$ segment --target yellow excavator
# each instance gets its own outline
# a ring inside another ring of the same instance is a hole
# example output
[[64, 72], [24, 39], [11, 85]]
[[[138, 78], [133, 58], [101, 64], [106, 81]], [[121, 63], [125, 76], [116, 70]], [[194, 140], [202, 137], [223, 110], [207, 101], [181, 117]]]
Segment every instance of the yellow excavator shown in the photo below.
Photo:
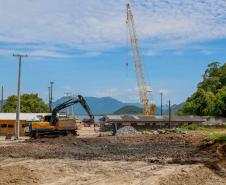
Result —
[[42, 120], [38, 121], [30, 121], [26, 122], [25, 127], [25, 136], [29, 136], [32, 138], [36, 138], [45, 136], [50, 135], [56, 135], [54, 136], [61, 135], [66, 135], [70, 134], [77, 135], [77, 125], [75, 121], [75, 119], [63, 118], [58, 117], [57, 115], [59, 111], [64, 109], [77, 103], [78, 103], [82, 106], [89, 116], [89, 119], [84, 119], [83, 122], [90, 124], [94, 124], [94, 116], [91, 111], [88, 105], [83, 96], [79, 95], [76, 99], [71, 99], [55, 107], [50, 115], [45, 116]]

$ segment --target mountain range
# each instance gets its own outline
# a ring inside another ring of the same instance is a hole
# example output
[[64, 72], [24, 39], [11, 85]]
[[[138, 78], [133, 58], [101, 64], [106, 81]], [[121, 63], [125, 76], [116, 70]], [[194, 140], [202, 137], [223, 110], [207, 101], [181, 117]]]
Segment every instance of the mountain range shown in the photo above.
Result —
[[[111, 114], [117, 110], [125, 106], [125, 103], [122, 102], [110, 97], [105, 97], [101, 98], [95, 97], [84, 97], [92, 112], [96, 115], [107, 114]], [[74, 107], [74, 110], [75, 114], [86, 114], [86, 113], [83, 108], [82, 108], [80, 104], [76, 104], [72, 107]], [[67, 97], [63, 97], [54, 102], [53, 106], [55, 107], [55, 106], [68, 100], [68, 98]], [[64, 112], [66, 111], [65, 109]]]
[[[125, 103], [115, 99], [111, 97], [100, 97], [102, 98], [94, 97], [84, 97], [90, 107], [90, 108], [94, 115], [111, 114], [112, 114], [116, 112], [124, 107], [130, 106], [134, 106], [135, 110], [137, 106], [137, 108], [141, 108], [141, 105], [138, 103]], [[73, 107], [74, 113], [77, 114], [86, 114], [86, 113], [80, 104], [75, 104]], [[68, 100], [68, 98], [66, 97], [62, 97], [53, 103], [53, 107]], [[176, 105], [172, 105], [171, 110], [172, 108], [172, 113], [174, 113], [178, 111], [181, 106], [181, 104], [178, 105], [174, 104]], [[163, 105], [163, 113], [166, 114], [167, 114], [168, 110], [168, 106], [167, 105]], [[157, 107], [156, 112], [156, 114], [160, 114], [160, 107]], [[63, 110], [63, 112], [67, 112], [67, 110]], [[125, 112], [126, 115], [129, 112]]]

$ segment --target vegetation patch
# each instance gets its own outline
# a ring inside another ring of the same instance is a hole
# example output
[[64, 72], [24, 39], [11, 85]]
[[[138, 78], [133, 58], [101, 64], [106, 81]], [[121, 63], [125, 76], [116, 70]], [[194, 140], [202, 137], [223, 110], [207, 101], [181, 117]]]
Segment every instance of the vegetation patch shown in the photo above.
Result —
[[213, 126], [211, 127], [207, 127], [200, 125], [196, 124], [192, 124], [190, 125], [185, 125], [181, 127], [181, 130], [184, 131], [206, 131], [221, 130], [226, 130], [226, 127], [217, 127]]
[[190, 125], [185, 125], [181, 127], [181, 130], [186, 131], [207, 131], [211, 128], [207, 128], [197, 124], [192, 124]]
[[199, 83], [197, 87], [197, 91], [190, 97], [189, 97], [183, 105], [178, 114], [187, 115], [211, 116], [213, 116], [226, 117], [226, 63], [221, 66], [219, 62], [214, 62], [210, 64], [209, 64], [203, 76], [203, 81]]
[[210, 134], [208, 137], [208, 139], [215, 140], [219, 140], [226, 141], [226, 134]]
[[[20, 96], [21, 100], [21, 103], [20, 108], [21, 112], [26, 113], [31, 113], [44, 112], [48, 112], [49, 110], [48, 105], [46, 105], [44, 101], [37, 95], [39, 94], [24, 94]], [[3, 111], [6, 112], [16, 112], [17, 96], [13, 95], [14, 96], [9, 96], [6, 101], [3, 107]]]

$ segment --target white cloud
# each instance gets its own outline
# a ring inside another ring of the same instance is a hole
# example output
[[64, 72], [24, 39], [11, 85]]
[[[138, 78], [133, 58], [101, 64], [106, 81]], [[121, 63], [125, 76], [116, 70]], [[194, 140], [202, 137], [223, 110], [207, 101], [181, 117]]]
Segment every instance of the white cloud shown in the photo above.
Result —
[[[6, 47], [4, 43], [9, 43], [11, 49], [25, 45], [28, 47], [34, 47], [36, 43], [41, 47], [45, 47], [32, 52], [36, 55], [49, 56], [66, 57], [73, 54], [65, 54], [65, 47], [69, 47], [72, 50], [79, 50], [83, 51], [82, 55], [90, 54], [91, 56], [112, 48], [118, 48], [126, 46], [126, 27], [125, 23], [126, 15], [126, 7], [125, 9], [126, 0], [111, 1], [93, 0], [69, 0], [65, 1], [59, 0], [19, 0], [0, 0], [0, 49]], [[222, 38], [226, 37], [226, 0], [191, 0], [187, 1], [175, 0], [168, 0], [164, 1], [154, 0], [135, 0], [131, 2], [138, 35], [143, 47], [155, 51], [160, 48], [169, 49], [196, 42]], [[56, 47], [55, 51], [48, 49], [52, 47]], [[64, 53], [59, 54], [58, 50]], [[148, 53], [153, 55], [153, 51]], [[62, 44], [64, 47], [57, 46]]]

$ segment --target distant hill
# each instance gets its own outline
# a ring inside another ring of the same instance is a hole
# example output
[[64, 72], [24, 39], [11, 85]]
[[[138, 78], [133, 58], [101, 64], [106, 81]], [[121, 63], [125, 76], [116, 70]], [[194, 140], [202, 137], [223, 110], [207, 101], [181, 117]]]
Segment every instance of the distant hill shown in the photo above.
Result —
[[[142, 114], [143, 112], [142, 108], [134, 105], [128, 105], [126, 106], [125, 106], [119, 109], [112, 114], [115, 114]], [[180, 109], [182, 107], [183, 103], [182, 103], [178, 105], [176, 104], [172, 105], [171, 107], [171, 111], [172, 115], [178, 114], [177, 113]], [[164, 106], [163, 109], [163, 115], [167, 115], [169, 113], [168, 111], [168, 107], [166, 106]], [[158, 107], [156, 109], [156, 115], [160, 115], [161, 113], [161, 109], [162, 108]]]
[[185, 102], [178, 104], [179, 105], [175, 104], [171, 107], [172, 114], [177, 114], [182, 107], [183, 107], [184, 103]]
[[[126, 103], [122, 102], [110, 97], [104, 97], [100, 98], [96, 97], [84, 97], [89, 105], [91, 110], [95, 115], [110, 114], [132, 114], [134, 111], [134, 114], [139, 113], [137, 114], [142, 113], [142, 109], [140, 104], [138, 103]], [[74, 105], [74, 110], [75, 114], [87, 114], [79, 104], [75, 104], [77, 105]], [[64, 102], [68, 99], [66, 97], [62, 97], [55, 102], [53, 103], [53, 107], [54, 107], [59, 104]], [[180, 105], [173, 105], [172, 108], [172, 113], [175, 113], [180, 107]], [[163, 107], [163, 112], [164, 114], [168, 114], [168, 107], [166, 106]], [[157, 107], [156, 112], [156, 114], [160, 115], [160, 107]], [[61, 111], [64, 112], [66, 112], [66, 110]]]
[[125, 106], [114, 112], [113, 114], [119, 115], [122, 114], [142, 114], [143, 111], [142, 108], [136, 106], [130, 105], [126, 106]]
[[[109, 97], [98, 98], [96, 97], [84, 97], [90, 107], [91, 111], [96, 115], [103, 114], [111, 114], [117, 110], [121, 108], [125, 105], [124, 103], [117, 100], [113, 98]], [[86, 114], [86, 113], [80, 105], [81, 104], [78, 104], [74, 105], [74, 110], [76, 114]], [[63, 97], [59, 99], [53, 104], [54, 107], [59, 104], [64, 102], [68, 99], [65, 97]]]
[[[171, 107], [171, 111], [172, 115], [178, 114], [178, 112], [182, 107], [184, 103], [179, 103], [181, 104], [173, 104]], [[163, 110], [163, 114], [168, 114], [168, 110], [169, 111], [167, 106], [167, 109]]]

